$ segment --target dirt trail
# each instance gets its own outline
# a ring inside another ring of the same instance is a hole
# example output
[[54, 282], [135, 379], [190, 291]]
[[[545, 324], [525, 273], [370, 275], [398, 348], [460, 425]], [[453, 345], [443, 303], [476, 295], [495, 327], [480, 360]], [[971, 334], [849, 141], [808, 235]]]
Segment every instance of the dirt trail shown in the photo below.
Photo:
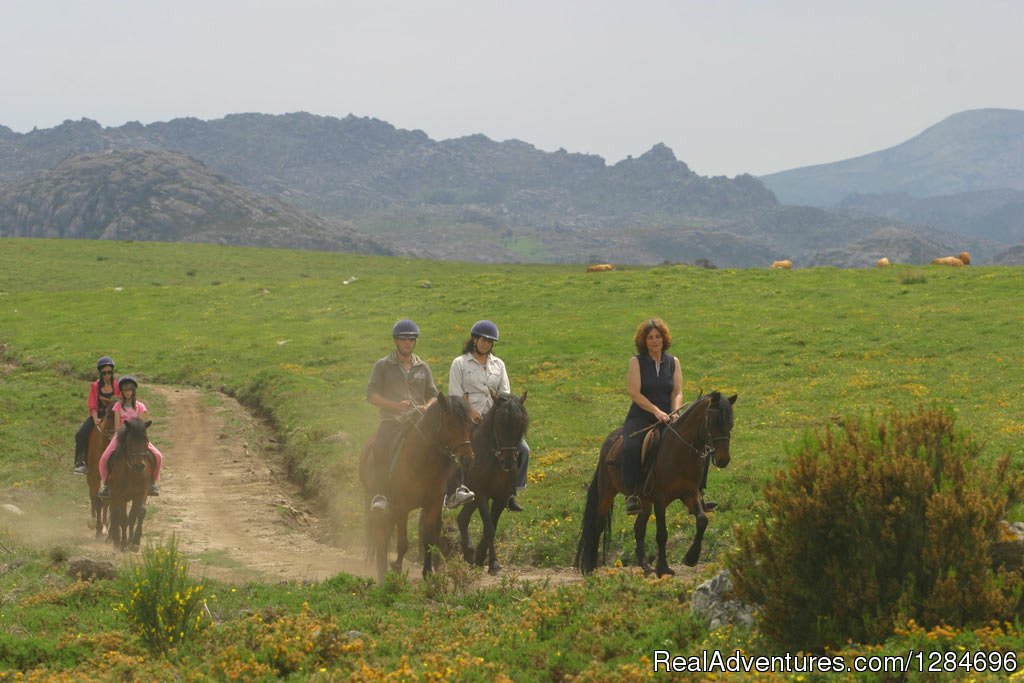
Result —
[[146, 520], [146, 531], [176, 534], [186, 552], [203, 557], [208, 566], [207, 574], [234, 578], [248, 574], [250, 578], [273, 579], [319, 580], [341, 572], [370, 575], [361, 552], [346, 551], [319, 543], [313, 538], [317, 521], [301, 502], [295, 489], [263, 447], [260, 425], [234, 400], [225, 396], [218, 397], [219, 406], [211, 407], [209, 398], [198, 390], [173, 387], [149, 387], [166, 398], [169, 424], [160, 446], [167, 457], [161, 483], [161, 496], [149, 503], [159, 507], [159, 513]]
[[[177, 536], [180, 548], [196, 559], [192, 568], [211, 577], [229, 581], [321, 580], [341, 572], [372, 577], [374, 569], [363, 560], [363, 548], [342, 549], [318, 542], [320, 522], [302, 501], [296, 486], [287, 480], [265, 427], [232, 398], [183, 387], [150, 386], [146, 389], [165, 398], [167, 413], [152, 426], [152, 437], [166, 457], [160, 483], [161, 495], [148, 501], [149, 512], [143, 528], [147, 538]], [[581, 580], [575, 571], [559, 568], [507, 567], [504, 574], [513, 579], [558, 584]], [[82, 538], [82, 551], [90, 557], [116, 560], [121, 555], [88, 536]], [[420, 564], [406, 562], [410, 578], [419, 579]], [[502, 579], [484, 574], [477, 585], [493, 585]]]

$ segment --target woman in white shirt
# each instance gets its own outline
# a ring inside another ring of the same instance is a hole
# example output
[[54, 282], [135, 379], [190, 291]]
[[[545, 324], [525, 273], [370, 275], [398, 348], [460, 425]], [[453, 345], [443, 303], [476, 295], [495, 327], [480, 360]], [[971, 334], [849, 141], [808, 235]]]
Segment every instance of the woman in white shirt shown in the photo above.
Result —
[[[472, 407], [474, 421], [478, 423], [493, 404], [493, 396], [502, 393], [511, 393], [510, 385], [504, 362], [493, 354], [493, 347], [499, 337], [498, 327], [489, 320], [480, 320], [472, 326], [470, 339], [466, 342], [462, 354], [452, 361], [449, 376], [449, 394], [466, 398]], [[518, 465], [516, 481], [516, 492], [522, 491], [526, 485], [529, 454], [529, 447], [524, 438], [518, 446]], [[507, 507], [512, 512], [522, 511], [514, 493], [508, 500]]]

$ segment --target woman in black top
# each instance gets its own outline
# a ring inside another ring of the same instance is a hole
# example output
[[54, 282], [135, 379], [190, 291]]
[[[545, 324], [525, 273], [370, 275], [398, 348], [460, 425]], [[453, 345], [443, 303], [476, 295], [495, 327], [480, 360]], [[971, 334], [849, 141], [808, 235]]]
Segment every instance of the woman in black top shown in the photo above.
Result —
[[681, 370], [675, 357], [665, 353], [671, 345], [671, 334], [666, 323], [659, 318], [651, 318], [638, 325], [634, 338], [637, 354], [630, 358], [627, 377], [629, 392], [633, 401], [624, 422], [622, 460], [624, 486], [627, 492], [626, 513], [634, 516], [641, 510], [637, 494], [641, 469], [640, 454], [643, 439], [646, 433], [630, 436], [650, 425], [670, 422], [670, 414], [682, 406]]

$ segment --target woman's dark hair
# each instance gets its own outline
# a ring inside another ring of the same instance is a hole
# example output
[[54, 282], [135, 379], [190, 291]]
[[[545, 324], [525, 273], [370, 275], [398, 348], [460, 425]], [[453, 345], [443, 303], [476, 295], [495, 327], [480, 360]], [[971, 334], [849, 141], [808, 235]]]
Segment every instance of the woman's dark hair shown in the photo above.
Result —
[[652, 329], [658, 329], [663, 338], [663, 351], [667, 351], [671, 345], [671, 333], [666, 323], [659, 318], [651, 318], [640, 323], [636, 330], [634, 341], [638, 354], [647, 354], [646, 338]]

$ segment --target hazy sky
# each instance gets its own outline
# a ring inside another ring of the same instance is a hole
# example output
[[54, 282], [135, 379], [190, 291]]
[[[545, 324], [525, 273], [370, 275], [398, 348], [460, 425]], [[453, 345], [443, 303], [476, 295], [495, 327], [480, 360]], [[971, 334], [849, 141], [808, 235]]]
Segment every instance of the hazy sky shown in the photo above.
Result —
[[536, 1], [250, 0], [110, 0], [1, 0], [0, 5], [0, 123], [20, 133], [87, 117], [111, 127], [133, 120], [148, 123], [186, 116], [211, 119], [242, 112], [372, 116], [440, 140], [480, 132], [495, 140], [517, 138], [543, 149], [599, 154], [611, 164], [663, 141], [700, 175], [760, 174], [857, 156], [901, 143], [957, 111], [991, 107], [1024, 109], [1024, 3], [1020, 0], [860, 0], [837, 2], [817, 0]]

